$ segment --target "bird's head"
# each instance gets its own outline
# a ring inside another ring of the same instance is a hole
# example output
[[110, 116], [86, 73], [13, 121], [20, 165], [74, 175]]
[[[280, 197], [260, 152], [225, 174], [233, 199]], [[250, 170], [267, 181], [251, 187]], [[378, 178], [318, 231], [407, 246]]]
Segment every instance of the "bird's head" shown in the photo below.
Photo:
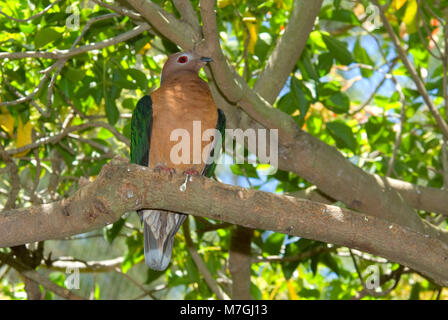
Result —
[[188, 51], [176, 53], [170, 56], [166, 62], [162, 70], [162, 80], [164, 81], [177, 74], [185, 71], [188, 72], [193, 72], [198, 75], [200, 69], [207, 63], [212, 61], [212, 59], [208, 57], [204, 57], [200, 55], [194, 51]]

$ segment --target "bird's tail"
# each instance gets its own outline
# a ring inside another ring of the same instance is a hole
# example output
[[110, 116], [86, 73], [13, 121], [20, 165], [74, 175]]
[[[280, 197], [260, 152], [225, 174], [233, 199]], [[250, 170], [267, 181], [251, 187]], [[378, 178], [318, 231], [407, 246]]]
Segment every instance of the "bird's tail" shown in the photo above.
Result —
[[154, 270], [161, 271], [166, 269], [170, 261], [174, 239], [176, 233], [184, 221], [187, 215], [167, 211], [155, 210], [139, 210], [140, 217], [144, 224], [144, 246], [145, 262], [147, 266]]

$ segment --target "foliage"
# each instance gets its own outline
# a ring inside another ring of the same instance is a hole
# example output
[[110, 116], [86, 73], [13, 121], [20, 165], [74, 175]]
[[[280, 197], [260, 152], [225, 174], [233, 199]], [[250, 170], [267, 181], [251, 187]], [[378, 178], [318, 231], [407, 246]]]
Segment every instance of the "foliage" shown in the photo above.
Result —
[[[367, 172], [386, 175], [424, 186], [443, 188], [442, 135], [402, 63], [396, 61], [397, 53], [383, 26], [371, 27], [375, 18], [367, 11], [370, 1], [324, 0], [318, 20], [292, 73], [274, 106], [292, 116], [302, 129], [342, 152], [349, 160]], [[48, 81], [31, 101], [0, 107], [1, 145], [6, 150], [13, 150], [52, 135], [63, 133], [66, 128], [91, 122], [108, 124], [130, 139], [130, 115], [139, 98], [159, 86], [161, 69], [167, 56], [179, 49], [166, 39], [147, 31], [131, 39], [99, 50], [86, 52], [68, 59], [56, 78], [50, 97]], [[255, 229], [252, 240], [252, 254], [261, 261], [252, 264], [252, 295], [258, 299], [351, 299], [363, 288], [347, 248], [339, 248], [323, 243]], [[93, 179], [114, 155], [128, 156], [128, 147], [106, 126], [96, 125], [63, 135], [52, 143], [44, 143], [37, 148], [13, 154], [21, 186], [15, 206], [20, 207], [49, 202], [69, 196], [79, 187], [79, 177]], [[230, 62], [252, 87], [263, 68], [287, 23], [293, 0], [218, 0], [218, 25], [223, 49]], [[448, 1], [426, 1], [418, 17], [417, 0], [388, 1], [387, 17], [409, 52], [409, 57], [425, 81], [426, 87], [443, 118], [447, 119], [448, 108], [444, 108], [444, 71], [442, 61], [434, 56], [436, 45], [442, 46], [446, 30], [446, 17], [433, 16], [433, 12], [448, 12]], [[70, 50], [88, 20], [111, 12], [87, 1], [61, 1], [43, 15], [24, 24], [0, 15], [0, 51], [15, 52], [42, 50]], [[163, 284], [163, 290], [153, 292], [159, 298], [207, 299], [216, 297], [204, 281], [186, 247], [184, 236], [182, 232], [176, 235], [172, 263], [166, 272], [159, 273], [143, 268], [138, 280], [150, 291]], [[280, 194], [300, 192], [312, 187], [309, 182], [291, 172], [279, 171], [267, 176], [264, 165], [219, 165], [217, 174], [222, 180]], [[232, 227], [206, 231], [216, 222], [190, 218], [193, 240], [210, 273], [228, 292], [229, 288], [228, 252]], [[1, 88], [0, 101], [12, 101], [32, 92], [55, 61], [41, 58], [0, 60]], [[123, 274], [140, 267], [143, 260], [143, 241], [140, 225], [133, 212], [113, 225], [104, 228], [104, 241], [94, 246], [86, 239], [71, 246], [86, 246], [93, 254], [98, 246], [119, 247], [124, 258], [121, 267]], [[381, 299], [423, 299], [448, 298], [448, 293], [421, 276], [408, 272], [403, 274], [397, 287]], [[134, 25], [130, 18], [118, 16], [93, 23], [77, 45], [100, 42], [132, 29]], [[0, 0], [1, 12], [23, 20], [48, 6], [49, 0], [24, 1]], [[24, 299], [24, 283], [15, 276], [1, 276], [7, 265], [0, 267], [0, 298]], [[356, 251], [354, 256], [362, 272], [370, 265], [380, 266], [381, 275], [388, 275], [399, 266]], [[0, 203], [6, 204], [12, 180], [2, 161], [0, 172]], [[106, 292], [99, 281], [94, 287], [94, 297], [124, 297], [118, 292]], [[80, 28], [68, 28], [66, 22], [72, 18], [74, 7], [79, 11]], [[180, 17], [171, 0], [154, 1], [168, 11]], [[428, 220], [437, 219], [437, 214], [423, 211], [419, 215]], [[52, 281], [63, 285], [63, 274], [50, 277]], [[381, 285], [385, 291], [394, 284], [393, 280]], [[396, 136], [401, 130], [401, 140], [398, 146]], [[192, 0], [193, 7], [198, 9], [198, 0]], [[58, 243], [51, 242], [51, 248], [58, 248]], [[87, 259], [81, 251], [79, 259]], [[47, 292], [45, 299], [55, 296]], [[271, 257], [281, 258], [269, 263]], [[104, 255], [105, 260], [116, 256]]]

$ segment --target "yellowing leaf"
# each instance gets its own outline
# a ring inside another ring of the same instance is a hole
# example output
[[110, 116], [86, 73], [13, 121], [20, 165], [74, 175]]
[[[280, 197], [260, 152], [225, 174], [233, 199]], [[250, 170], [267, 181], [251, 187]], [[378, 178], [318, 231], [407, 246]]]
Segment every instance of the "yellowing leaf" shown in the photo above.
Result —
[[146, 46], [144, 46], [139, 50], [138, 54], [144, 55], [151, 47], [151, 46], [150, 42], [149, 42], [144, 45]]
[[[32, 126], [29, 120], [25, 125], [23, 125], [22, 120], [19, 116], [19, 122], [17, 132], [17, 136], [16, 147], [19, 148], [26, 145], [30, 144], [32, 141]], [[21, 153], [14, 155], [14, 157], [20, 157], [25, 155], [30, 151], [28, 150]]]
[[294, 286], [292, 282], [292, 279], [290, 279], [287, 283], [287, 287], [290, 300], [298, 300], [299, 298], [299, 297], [296, 292], [296, 288], [295, 290]]
[[258, 37], [258, 27], [257, 22], [255, 17], [250, 14], [246, 14], [246, 15], [243, 19], [243, 21], [246, 25], [248, 32], [249, 41], [248, 46], [248, 52], [252, 54], [254, 53], [255, 47]]
[[391, 5], [392, 8], [396, 10], [398, 10], [405, 4], [407, 0], [394, 0]]
[[278, 9], [282, 9], [281, 8], [285, 9], [286, 7], [286, 6], [283, 1], [284, 0], [276, 0], [274, 1]]
[[0, 128], [6, 132], [10, 137], [13, 137], [14, 125], [14, 117], [6, 110], [7, 111], [2, 114], [0, 114]]
[[403, 21], [405, 23], [407, 30], [409, 34], [416, 32], [418, 27], [417, 26], [417, 13], [418, 7], [417, 0], [409, 0], [407, 4], [407, 5]]
[[248, 45], [248, 52], [252, 54], [254, 53], [255, 47], [258, 37], [257, 29], [257, 25], [254, 23], [248, 23], [247, 25], [247, 29], [248, 27], [250, 37]]
[[222, 9], [223, 8], [227, 7], [228, 5], [232, 4], [232, 0], [218, 0], [217, 3], [218, 8]]

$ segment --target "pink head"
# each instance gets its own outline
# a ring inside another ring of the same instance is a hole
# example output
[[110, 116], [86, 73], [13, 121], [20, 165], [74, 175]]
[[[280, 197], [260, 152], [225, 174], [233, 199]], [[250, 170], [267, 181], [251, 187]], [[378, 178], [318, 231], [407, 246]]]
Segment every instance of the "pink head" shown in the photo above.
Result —
[[203, 57], [194, 51], [188, 51], [176, 53], [170, 56], [164, 65], [162, 72], [162, 81], [168, 81], [172, 77], [180, 73], [186, 72], [190, 72], [198, 74], [200, 69], [207, 63], [212, 61], [212, 59], [207, 57]]

